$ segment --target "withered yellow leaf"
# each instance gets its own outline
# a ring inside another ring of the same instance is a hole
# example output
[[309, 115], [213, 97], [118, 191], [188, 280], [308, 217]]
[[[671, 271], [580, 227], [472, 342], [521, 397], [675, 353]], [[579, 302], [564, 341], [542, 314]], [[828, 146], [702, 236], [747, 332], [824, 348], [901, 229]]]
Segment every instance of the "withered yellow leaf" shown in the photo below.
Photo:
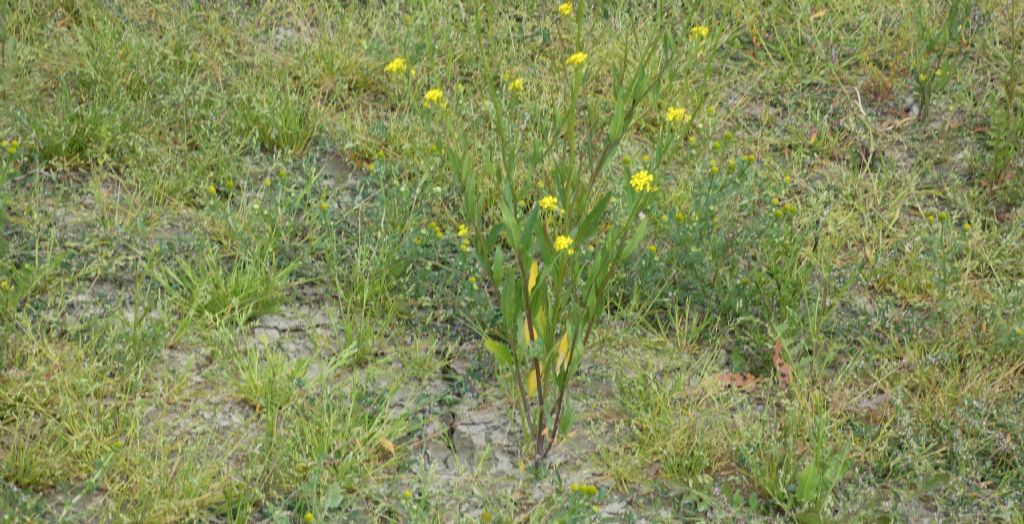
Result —
[[528, 292], [532, 293], [537, 281], [539, 273], [539, 267], [538, 263], [535, 259], [531, 264], [529, 277], [528, 280]]
[[561, 338], [558, 344], [558, 355], [556, 368], [559, 373], [564, 373], [568, 367], [569, 359], [568, 361], [569, 353], [569, 346], [568, 331]]

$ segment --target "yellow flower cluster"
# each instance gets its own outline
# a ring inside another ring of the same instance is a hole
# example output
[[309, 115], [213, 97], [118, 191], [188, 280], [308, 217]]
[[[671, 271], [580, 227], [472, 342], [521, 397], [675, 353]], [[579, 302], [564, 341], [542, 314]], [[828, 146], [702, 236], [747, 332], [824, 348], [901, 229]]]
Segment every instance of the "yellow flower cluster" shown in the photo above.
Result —
[[0, 148], [5, 149], [9, 155], [14, 155], [20, 147], [20, 141], [17, 139], [13, 139], [11, 140], [6, 140], [0, 141]]
[[554, 242], [554, 247], [557, 252], [566, 251], [571, 255], [575, 252], [572, 248], [573, 240], [571, 237], [564, 235], [559, 235]]
[[423, 106], [427, 108], [434, 107], [439, 107], [443, 108], [447, 105], [445, 100], [443, 91], [435, 88], [427, 91], [424, 95], [424, 99]]
[[522, 92], [524, 87], [524, 82], [522, 78], [518, 77], [510, 82], [508, 86], [508, 92]]
[[698, 25], [691, 28], [689, 36], [690, 40], [702, 40], [706, 38], [709, 34], [709, 28], [704, 25]]
[[559, 202], [556, 196], [549, 195], [544, 197], [540, 201], [540, 205], [541, 209], [548, 211], [554, 211], [558, 209]]
[[439, 227], [437, 223], [433, 221], [429, 223], [429, 227], [433, 232], [436, 238], [441, 239], [444, 235], [443, 230]]
[[654, 178], [647, 170], [640, 170], [631, 177], [630, 182], [631, 187], [637, 192], [650, 192], [654, 190], [653, 182]]
[[402, 57], [397, 57], [384, 67], [384, 71], [388, 73], [397, 74], [401, 74], [407, 71], [407, 63]]
[[588, 55], [583, 52], [576, 52], [568, 57], [566, 61], [567, 65], [577, 66], [581, 65], [587, 61]]
[[559, 13], [565, 16], [568, 16], [572, 14], [572, 9], [573, 7], [571, 2], [565, 2], [560, 4], [558, 8]]
[[666, 121], [670, 123], [676, 122], [689, 123], [692, 119], [692, 115], [690, 115], [684, 107], [669, 107], [666, 113]]
[[598, 490], [595, 485], [588, 485], [584, 484], [572, 483], [570, 487], [571, 491], [575, 493], [579, 493], [592, 496], [596, 495]]
[[469, 232], [469, 228], [464, 224], [459, 224], [457, 231], [457, 236], [462, 239], [460, 245], [460, 249], [464, 252], [468, 252], [470, 248]]

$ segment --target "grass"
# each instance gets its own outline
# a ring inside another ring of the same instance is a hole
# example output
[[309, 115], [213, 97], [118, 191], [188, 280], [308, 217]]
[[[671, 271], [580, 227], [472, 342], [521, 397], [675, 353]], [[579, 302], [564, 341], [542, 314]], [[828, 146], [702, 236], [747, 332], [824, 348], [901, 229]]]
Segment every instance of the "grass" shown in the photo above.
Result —
[[[573, 44], [555, 5], [514, 2], [495, 7], [485, 50], [471, 39], [477, 5], [426, 0], [412, 3], [271, 2], [201, 4], [10, 0], [0, 5], [0, 182], [0, 513], [15, 521], [112, 522], [227, 521], [425, 522], [736, 521], [1022, 521], [1024, 482], [1024, 210], [1022, 6], [998, 1], [603, 2], [584, 6], [590, 89], [610, 89], [609, 72], [626, 48], [645, 41], [660, 14], [674, 27], [709, 26], [707, 64], [686, 64], [681, 79], [667, 84], [610, 161], [625, 173], [646, 162], [668, 104], [692, 109], [701, 128], [656, 175], [661, 180], [643, 247], [612, 287], [612, 305], [597, 330], [570, 402], [577, 423], [554, 450], [548, 469], [524, 468], [513, 403], [479, 338], [495, 321], [472, 261], [460, 251], [458, 189], [418, 108], [426, 88], [443, 88], [455, 122], [471, 129], [486, 122], [491, 82], [524, 78], [523, 96], [542, 107], [561, 96], [563, 48]], [[414, 82], [399, 82], [382, 70], [397, 55], [418, 71]], [[751, 374], [748, 388], [724, 386], [723, 373]], [[485, 59], [500, 66], [501, 79], [486, 79], [479, 64]], [[581, 107], [581, 118], [610, 108]]]

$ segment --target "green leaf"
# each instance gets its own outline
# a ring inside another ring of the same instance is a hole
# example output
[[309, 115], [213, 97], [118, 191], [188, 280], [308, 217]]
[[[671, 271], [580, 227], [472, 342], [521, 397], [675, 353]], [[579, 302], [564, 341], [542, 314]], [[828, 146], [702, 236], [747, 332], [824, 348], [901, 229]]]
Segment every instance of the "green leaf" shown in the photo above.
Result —
[[647, 221], [641, 221], [635, 229], [634, 233], [628, 242], [623, 252], [623, 258], [631, 256], [645, 236], [647, 229]]
[[514, 251], [518, 251], [521, 241], [521, 233], [515, 215], [513, 211], [506, 202], [500, 202], [499, 206], [501, 213], [502, 221], [509, 238], [509, 241]]
[[342, 500], [342, 492], [340, 486], [336, 483], [332, 483], [327, 489], [324, 498], [323, 504], [326, 510], [332, 510], [340, 507]]
[[494, 357], [496, 361], [503, 365], [512, 365], [513, 361], [508, 347], [503, 343], [485, 336], [483, 342], [485, 347]]
[[610, 200], [611, 194], [609, 193], [602, 197], [583, 220], [577, 229], [576, 238], [576, 242], [582, 247], [596, 231], [602, 217]]
[[559, 423], [559, 432], [564, 438], [575, 419], [575, 412], [571, 402], [567, 399], [566, 399], [562, 409], [562, 417]]

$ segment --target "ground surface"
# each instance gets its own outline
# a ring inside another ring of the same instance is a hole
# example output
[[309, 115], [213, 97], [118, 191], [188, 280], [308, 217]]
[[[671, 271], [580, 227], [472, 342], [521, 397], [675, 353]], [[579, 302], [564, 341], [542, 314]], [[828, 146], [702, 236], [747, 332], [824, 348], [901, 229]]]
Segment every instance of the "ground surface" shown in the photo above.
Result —
[[[370, 522], [1023, 521], [1024, 511], [1024, 173], [1023, 8], [1013, 1], [606, 2], [584, 7], [590, 88], [599, 95], [623, 49], [649, 37], [660, 13], [684, 45], [706, 45], [705, 66], [689, 69], [646, 108], [614, 160], [629, 164], [649, 153], [654, 129], [671, 102], [692, 107], [699, 127], [676, 160], [658, 170], [660, 185], [645, 246], [615, 283], [612, 304], [587, 353], [570, 398], [579, 419], [540, 472], [527, 466], [511, 391], [479, 340], [491, 317], [471, 259], [459, 250], [457, 189], [434, 147], [439, 130], [417, 115], [423, 90], [442, 87], [454, 116], [479, 128], [489, 85], [522, 76], [524, 97], [555, 101], [571, 42], [556, 4], [501, 3], [482, 48], [475, 36], [476, 4], [448, 2], [175, 2], [0, 0], [0, 168], [0, 476], [0, 512], [7, 521], [283, 522], [300, 520]], [[398, 81], [383, 68], [398, 55], [417, 71]], [[485, 78], [478, 65], [482, 54], [503, 65], [502, 79]], [[697, 24], [711, 29], [701, 44], [684, 37]], [[596, 496], [569, 489], [573, 484], [596, 485]]]

